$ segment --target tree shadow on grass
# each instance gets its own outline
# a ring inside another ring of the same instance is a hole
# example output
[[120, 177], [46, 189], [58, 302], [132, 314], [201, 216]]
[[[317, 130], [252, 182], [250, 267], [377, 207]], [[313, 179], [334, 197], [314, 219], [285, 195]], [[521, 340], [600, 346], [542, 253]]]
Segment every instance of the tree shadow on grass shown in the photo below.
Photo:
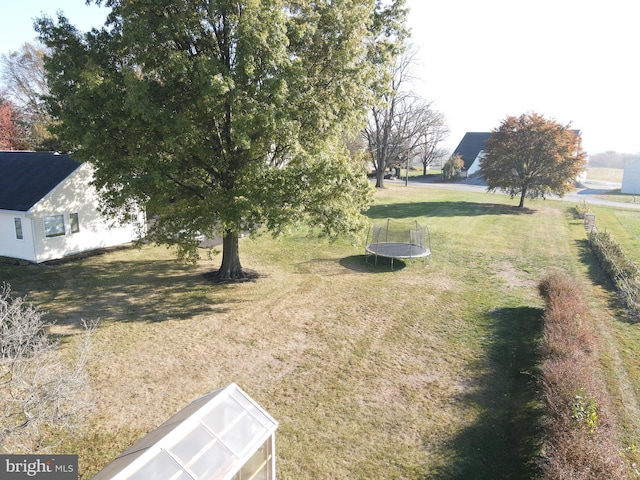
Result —
[[162, 260], [141, 260], [137, 261], [115, 261], [90, 263], [68, 262], [51, 265], [12, 266], [2, 269], [3, 279], [10, 284], [13, 295], [26, 297], [27, 301], [46, 312], [46, 319], [60, 325], [80, 325], [81, 319], [124, 322], [159, 322], [169, 320], [187, 320], [201, 314], [223, 313], [229, 310], [226, 304], [234, 301], [223, 295], [216, 294], [228, 287], [224, 285], [214, 285], [204, 279], [200, 271], [176, 261]]
[[537, 473], [534, 462], [539, 451], [541, 411], [536, 393], [535, 377], [538, 358], [537, 347], [541, 335], [543, 311], [537, 308], [520, 307], [498, 309], [488, 313], [488, 319], [494, 327], [492, 337], [488, 347], [490, 355], [478, 365], [470, 365], [470, 371], [484, 371], [483, 377], [474, 379], [475, 388], [458, 400], [463, 406], [484, 412], [477, 422], [436, 448], [441, 451], [443, 458], [449, 458], [450, 462], [434, 471], [429, 468], [429, 474], [421, 477], [425, 480], [516, 479], [535, 478]]
[[396, 203], [395, 204], [373, 205], [365, 214], [372, 219], [382, 219], [391, 218], [395, 219], [412, 218], [416, 218], [424, 216], [431, 217], [465, 217], [487, 215], [515, 215], [532, 214], [536, 211], [525, 207], [521, 208], [511, 205], [487, 203], [477, 203], [462, 201], [458, 202], [450, 201], [440, 201], [436, 202]]

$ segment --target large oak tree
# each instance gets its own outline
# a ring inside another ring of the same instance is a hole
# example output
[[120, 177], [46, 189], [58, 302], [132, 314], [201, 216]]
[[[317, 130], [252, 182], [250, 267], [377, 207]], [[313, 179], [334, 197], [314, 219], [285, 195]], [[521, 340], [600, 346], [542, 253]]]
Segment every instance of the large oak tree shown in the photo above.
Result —
[[182, 256], [196, 258], [198, 234], [223, 236], [223, 260], [217, 278], [228, 279], [244, 277], [238, 251], [238, 235], [262, 226], [278, 234], [293, 222], [306, 221], [329, 236], [358, 231], [370, 193], [361, 161], [355, 162], [349, 157], [342, 138], [362, 127], [367, 104], [371, 105], [371, 87], [381, 67], [371, 60], [371, 51], [384, 24], [384, 7], [375, 0], [95, 0], [113, 9], [104, 28], [80, 34], [61, 14], [56, 21], [42, 17], [35, 25], [52, 55], [46, 60], [52, 115], [60, 122], [56, 131], [76, 158], [93, 163], [97, 168], [95, 184], [102, 194], [106, 211], [114, 214], [133, 201], [145, 204], [154, 221], [150, 225], [149, 238], [159, 243], [177, 246]]
[[527, 113], [518, 117], [508, 116], [497, 129], [493, 130], [490, 137], [485, 144], [485, 155], [481, 163], [481, 175], [487, 183], [489, 191], [501, 190], [509, 193], [511, 197], [520, 196], [519, 207], [523, 207], [525, 198], [544, 198], [552, 194], [562, 196], [573, 188], [576, 180], [585, 167], [585, 153], [581, 148], [581, 134], [569, 125], [563, 125], [553, 120], [549, 120], [536, 113]]

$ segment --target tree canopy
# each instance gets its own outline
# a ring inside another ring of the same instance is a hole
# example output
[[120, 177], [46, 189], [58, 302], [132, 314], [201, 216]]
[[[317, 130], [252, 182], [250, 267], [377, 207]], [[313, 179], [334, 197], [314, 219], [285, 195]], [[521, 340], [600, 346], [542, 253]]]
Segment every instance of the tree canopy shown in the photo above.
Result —
[[464, 166], [464, 161], [460, 154], [456, 154], [451, 156], [443, 166], [442, 171], [442, 175], [443, 179], [447, 180], [451, 180], [455, 178], [462, 170]]
[[20, 49], [0, 56], [0, 78], [5, 86], [7, 97], [11, 99], [15, 106], [19, 122], [23, 130], [25, 148], [30, 148], [36, 150], [57, 150], [59, 146], [48, 130], [51, 120], [43, 98], [48, 92], [43, 60], [45, 55], [45, 48], [41, 45], [25, 43]]
[[409, 89], [408, 85], [412, 77], [411, 70], [414, 65], [416, 51], [410, 46], [391, 55], [393, 62], [389, 64], [386, 86], [380, 92], [378, 101], [372, 105], [363, 135], [371, 163], [374, 167], [376, 179], [376, 187], [380, 188], [384, 187], [384, 176], [388, 168], [404, 165], [415, 158], [419, 158], [426, 175], [426, 169], [431, 162], [444, 154], [439, 144], [449, 135], [443, 114], [435, 110], [433, 102], [427, 102]]
[[14, 150], [18, 150], [26, 148], [25, 138], [26, 134], [23, 127], [20, 122], [19, 113], [15, 106], [7, 96], [2, 92], [0, 92], [0, 149]]
[[492, 131], [490, 138], [485, 142], [485, 155], [481, 163], [481, 173], [488, 186], [488, 191], [503, 190], [509, 193], [511, 197], [520, 196], [519, 207], [523, 207], [525, 198], [544, 198], [551, 194], [562, 196], [573, 188], [576, 180], [585, 167], [585, 154], [581, 146], [581, 137], [579, 131], [572, 129], [570, 124], [564, 125], [535, 113], [527, 113], [518, 117], [508, 116], [499, 127]]
[[262, 226], [277, 234], [293, 223], [306, 221], [331, 237], [362, 228], [362, 210], [368, 205], [370, 193], [361, 161], [355, 162], [347, 153], [343, 138], [361, 128], [381, 66], [372, 60], [371, 49], [378, 41], [374, 29], [381, 31], [384, 8], [370, 0], [214, 0], [202, 3], [184, 0], [106, 1], [112, 11], [104, 28], [80, 34], [61, 14], [56, 21], [44, 17], [36, 22], [41, 39], [52, 52], [45, 62], [50, 91], [49, 106], [58, 126], [54, 129], [74, 157], [96, 165], [95, 185], [102, 194], [105, 212], [115, 215], [132, 202], [145, 204], [154, 221], [149, 225], [149, 238], [159, 243], [177, 246], [182, 257], [195, 259], [198, 235], [223, 237], [223, 258], [218, 278], [239, 278], [244, 276], [238, 253], [238, 235]]

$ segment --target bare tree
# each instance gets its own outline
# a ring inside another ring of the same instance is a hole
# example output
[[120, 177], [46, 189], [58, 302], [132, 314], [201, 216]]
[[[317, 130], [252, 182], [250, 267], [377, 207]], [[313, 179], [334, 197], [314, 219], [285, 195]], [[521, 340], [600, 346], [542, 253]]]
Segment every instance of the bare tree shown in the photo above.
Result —
[[376, 178], [376, 187], [380, 188], [384, 187], [384, 176], [387, 169], [406, 165], [411, 160], [418, 156], [425, 167], [443, 153], [438, 146], [446, 138], [448, 131], [442, 114], [434, 110], [432, 102], [425, 101], [407, 88], [412, 78], [412, 70], [416, 53], [412, 48], [408, 48], [405, 52], [399, 55], [390, 76], [389, 86], [382, 96], [380, 103], [372, 108], [363, 135]]
[[446, 124], [444, 115], [440, 112], [432, 108], [428, 108], [426, 117], [422, 125], [421, 134], [421, 139], [418, 146], [418, 153], [423, 170], [423, 175], [426, 176], [428, 167], [435, 161], [443, 159], [447, 154], [447, 150], [442, 145], [444, 140], [449, 136], [450, 132], [449, 128]]
[[51, 123], [51, 118], [47, 110], [44, 100], [49, 91], [45, 74], [44, 63], [44, 58], [46, 51], [45, 47], [38, 44], [25, 43], [20, 50], [0, 55], [0, 77], [5, 87], [6, 93], [15, 105], [20, 113], [20, 117], [27, 136], [25, 140], [29, 147], [35, 149], [53, 149], [55, 143], [51, 135], [48, 131], [48, 127]]
[[405, 83], [409, 80], [410, 70], [414, 56], [411, 52], [406, 51], [398, 56], [390, 76], [389, 85], [383, 94], [379, 104], [372, 107], [367, 124], [363, 133], [376, 175], [376, 187], [381, 189], [384, 185], [384, 176], [386, 169], [390, 167], [393, 162], [401, 158], [404, 147], [398, 137], [398, 130], [396, 126], [398, 119], [397, 115], [405, 95], [402, 91]]
[[43, 428], [71, 428], [79, 421], [80, 414], [88, 410], [90, 404], [86, 365], [91, 346], [90, 339], [95, 324], [84, 324], [85, 332], [81, 339], [75, 361], [69, 364], [56, 344], [50, 340], [47, 331], [51, 324], [44, 321], [42, 313], [19, 297], [11, 298], [9, 285], [5, 284], [0, 289], [0, 452], [35, 451], [37, 447], [35, 443]]

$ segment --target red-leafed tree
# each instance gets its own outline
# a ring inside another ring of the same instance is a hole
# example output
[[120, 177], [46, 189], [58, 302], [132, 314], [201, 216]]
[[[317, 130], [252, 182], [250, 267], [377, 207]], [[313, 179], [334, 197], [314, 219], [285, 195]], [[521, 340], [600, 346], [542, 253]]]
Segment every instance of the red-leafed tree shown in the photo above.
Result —
[[24, 132], [18, 121], [18, 113], [11, 101], [10, 101], [2, 94], [0, 94], [0, 150], [16, 150], [23, 149], [27, 146], [24, 142]]
[[501, 190], [507, 192], [511, 197], [520, 196], [519, 207], [523, 207], [525, 198], [544, 198], [551, 194], [562, 196], [573, 188], [576, 180], [585, 167], [585, 153], [581, 147], [581, 137], [579, 131], [572, 129], [570, 125], [563, 125], [555, 121], [547, 119], [536, 113], [527, 113], [518, 117], [508, 116], [497, 129], [492, 132], [485, 145], [485, 156], [481, 164], [481, 173], [488, 186], [489, 191]]
[[22, 128], [22, 138], [26, 148], [34, 150], [60, 150], [59, 141], [47, 130], [52, 123], [44, 98], [48, 93], [48, 87], [45, 75], [44, 60], [46, 50], [43, 45], [37, 44], [25, 43], [19, 50], [0, 55], [0, 81], [3, 86], [6, 98], [10, 100], [15, 110], [20, 112], [20, 119], [19, 123]]

